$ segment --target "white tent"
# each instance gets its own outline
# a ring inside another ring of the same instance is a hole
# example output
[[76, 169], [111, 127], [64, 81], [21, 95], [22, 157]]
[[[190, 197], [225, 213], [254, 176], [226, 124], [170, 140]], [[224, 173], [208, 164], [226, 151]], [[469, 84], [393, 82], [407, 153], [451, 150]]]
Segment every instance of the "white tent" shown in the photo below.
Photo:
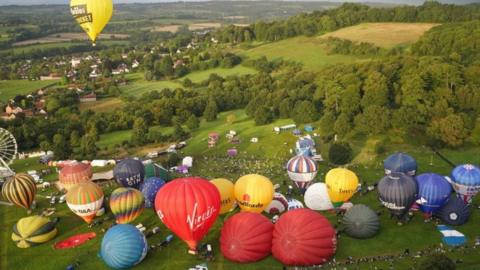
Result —
[[193, 158], [190, 156], [188, 156], [184, 158], [182, 162], [182, 165], [187, 167], [190, 168], [193, 166]]

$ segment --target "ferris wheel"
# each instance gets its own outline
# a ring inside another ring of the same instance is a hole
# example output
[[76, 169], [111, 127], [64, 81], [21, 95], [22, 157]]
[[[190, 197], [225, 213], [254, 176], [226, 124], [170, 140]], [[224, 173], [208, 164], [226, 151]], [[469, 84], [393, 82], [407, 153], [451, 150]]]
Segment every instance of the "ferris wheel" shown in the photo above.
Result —
[[8, 165], [13, 161], [17, 154], [17, 143], [15, 138], [8, 130], [1, 128], [0, 129], [0, 168], [4, 168], [10, 171], [12, 171], [11, 170]]

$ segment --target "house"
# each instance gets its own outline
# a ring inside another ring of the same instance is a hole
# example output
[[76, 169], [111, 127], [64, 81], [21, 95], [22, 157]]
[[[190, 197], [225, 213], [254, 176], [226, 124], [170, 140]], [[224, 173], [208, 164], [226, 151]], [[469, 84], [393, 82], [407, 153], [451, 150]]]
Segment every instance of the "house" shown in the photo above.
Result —
[[179, 59], [180, 60], [177, 60], [174, 64], [173, 68], [176, 69], [176, 68], [184, 65], [184, 61]]
[[131, 70], [129, 70], [127, 65], [125, 63], [121, 63], [117, 68], [112, 70], [112, 74], [114, 75], [118, 75], [123, 73], [127, 73]]
[[132, 63], [132, 67], [133, 69], [139, 67], [140, 63], [136, 60], [135, 59]]
[[89, 76], [91, 78], [96, 78], [100, 76], [100, 74], [98, 70], [96, 69], [92, 70], [92, 71]]
[[22, 111], [24, 110], [20, 107], [15, 106], [11, 104], [8, 104], [6, 108], [5, 109], [5, 113], [10, 115], [11, 114], [16, 114], [24, 112]]
[[40, 76], [40, 80], [42, 81], [51, 80], [56, 80], [61, 79], [61, 74], [57, 73], [51, 73], [47, 76]]
[[79, 58], [75, 58], [75, 57], [71, 59], [71, 64], [72, 68], [77, 68], [81, 63], [81, 59]]
[[41, 99], [35, 102], [35, 107], [37, 110], [41, 110], [45, 108], [45, 100], [43, 99]]
[[80, 97], [80, 102], [82, 103], [93, 102], [97, 101], [97, 97], [95, 93], [91, 93]]

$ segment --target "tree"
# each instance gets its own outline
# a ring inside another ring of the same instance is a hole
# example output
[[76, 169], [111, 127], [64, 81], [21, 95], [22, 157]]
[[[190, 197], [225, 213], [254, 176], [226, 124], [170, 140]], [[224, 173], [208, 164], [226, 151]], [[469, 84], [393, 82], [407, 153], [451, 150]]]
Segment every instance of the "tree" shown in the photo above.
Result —
[[172, 136], [173, 140], [178, 141], [179, 141], [183, 140], [187, 138], [189, 134], [186, 132], [184, 130], [179, 122], [180, 121], [174, 121], [174, 124], [173, 128], [174, 128]]
[[427, 129], [427, 134], [432, 143], [442, 143], [452, 147], [456, 147], [462, 145], [467, 137], [468, 133], [465, 127], [464, 121], [460, 115], [454, 114], [450, 114], [444, 118], [431, 120], [432, 121]]
[[387, 130], [390, 126], [390, 111], [386, 107], [382, 107], [375, 105], [366, 108], [363, 113], [356, 116], [354, 120], [355, 124], [355, 128], [359, 131], [366, 134], [379, 134]]
[[272, 122], [273, 120], [273, 114], [270, 108], [266, 106], [260, 106], [256, 111], [254, 119], [256, 125], [264, 125]]
[[199, 128], [200, 122], [199, 124], [199, 119], [194, 115], [193, 114], [187, 119], [186, 124], [187, 126], [191, 131]]
[[306, 123], [310, 123], [315, 121], [318, 120], [318, 113], [314, 105], [311, 101], [305, 100], [296, 103], [294, 109], [293, 116], [293, 120], [298, 124]]
[[363, 90], [364, 90], [364, 94], [362, 98], [361, 103], [363, 108], [374, 105], [379, 106], [386, 106], [388, 103], [388, 79], [382, 74], [378, 72], [371, 72], [368, 76], [364, 83]]
[[206, 121], [210, 122], [216, 120], [218, 112], [218, 109], [217, 104], [212, 95], [209, 99], [205, 108], [203, 116], [205, 117]]
[[82, 137], [80, 145], [80, 151], [84, 159], [88, 159], [91, 160], [96, 158], [97, 152], [96, 140], [95, 137], [90, 134], [87, 134]]
[[56, 158], [60, 160], [65, 159], [66, 159], [70, 156], [71, 152], [70, 146], [62, 134], [55, 134], [53, 138], [53, 151]]
[[40, 144], [40, 148], [41, 150], [46, 152], [51, 150], [51, 144], [47, 141], [41, 141]]
[[352, 125], [350, 117], [345, 113], [341, 113], [335, 122], [334, 126], [334, 130], [336, 134], [340, 137], [344, 137], [348, 132], [352, 130]]
[[148, 139], [146, 135], [149, 131], [149, 129], [144, 119], [140, 117], [134, 121], [132, 132], [131, 141], [132, 145], [140, 146], [144, 145], [148, 143]]
[[72, 147], [78, 147], [80, 145], [81, 139], [79, 135], [79, 132], [76, 130], [75, 130], [71, 132], [70, 137], [70, 143]]
[[335, 116], [332, 112], [328, 112], [328, 111], [321, 117], [320, 122], [320, 131], [322, 135], [327, 137], [333, 135], [333, 132], [335, 120]]
[[451, 259], [446, 256], [442, 254], [437, 254], [439, 255], [434, 255], [426, 257], [420, 264], [418, 269], [423, 270], [455, 270], [456, 268], [455, 264]]
[[352, 159], [352, 149], [350, 145], [348, 143], [344, 142], [338, 142], [332, 144], [329, 149], [329, 161], [334, 164], [337, 165], [343, 165], [349, 163]]

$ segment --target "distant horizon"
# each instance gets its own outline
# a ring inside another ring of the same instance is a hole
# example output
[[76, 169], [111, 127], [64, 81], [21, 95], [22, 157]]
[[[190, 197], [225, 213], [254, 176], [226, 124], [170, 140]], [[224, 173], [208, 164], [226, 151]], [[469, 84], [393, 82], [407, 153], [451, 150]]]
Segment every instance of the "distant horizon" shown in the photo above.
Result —
[[[423, 0], [241, 0], [240, 2], [252, 1], [253, 2], [260, 2], [265, 1], [272, 2], [276, 1], [281, 2], [319, 2], [342, 3], [346, 2], [363, 3], [383, 3], [403, 5], [420, 5], [427, 1]], [[18, 6], [41, 5], [68, 5], [69, 1], [67, 0], [0, 0], [0, 6]], [[146, 4], [165, 3], [198, 2], [235, 2], [235, 0], [189, 0], [185, 1], [173, 0], [113, 0], [114, 4]], [[441, 3], [463, 5], [465, 4], [480, 3], [480, 0], [436, 0]]]

